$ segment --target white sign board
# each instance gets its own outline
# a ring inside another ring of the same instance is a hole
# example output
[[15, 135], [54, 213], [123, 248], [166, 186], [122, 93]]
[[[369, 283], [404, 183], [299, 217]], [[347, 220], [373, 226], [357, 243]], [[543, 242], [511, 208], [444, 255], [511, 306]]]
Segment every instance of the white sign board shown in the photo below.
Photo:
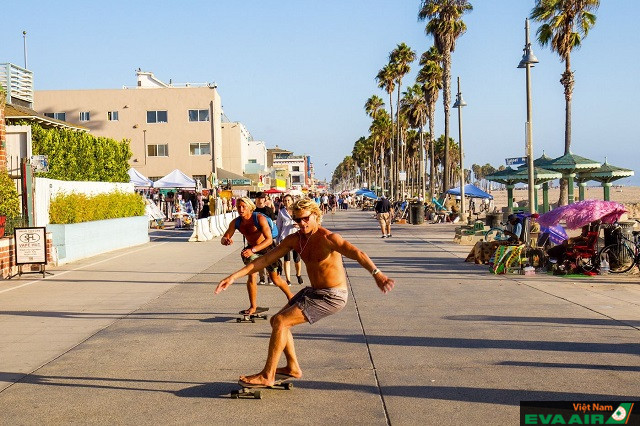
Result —
[[405, 171], [401, 171], [398, 173], [399, 177], [399, 181], [403, 182], [406, 181], [406, 175], [407, 175]]
[[30, 227], [28, 228], [14, 228], [15, 246], [15, 255], [16, 265], [29, 264], [47, 264], [46, 233], [46, 227]]

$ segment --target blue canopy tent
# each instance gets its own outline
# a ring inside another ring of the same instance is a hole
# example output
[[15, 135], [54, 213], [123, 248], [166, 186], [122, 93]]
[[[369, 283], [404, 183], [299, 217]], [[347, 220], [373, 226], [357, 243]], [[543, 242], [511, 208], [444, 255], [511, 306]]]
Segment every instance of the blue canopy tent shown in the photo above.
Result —
[[378, 199], [378, 197], [375, 193], [371, 192], [362, 192], [364, 193], [358, 195], [362, 195], [364, 197], [376, 200]]
[[[493, 196], [483, 191], [479, 188], [471, 184], [467, 184], [464, 188], [465, 196], [467, 197], [478, 198], [493, 199]], [[456, 196], [460, 196], [460, 188], [458, 187], [447, 190], [447, 194], [451, 194]]]

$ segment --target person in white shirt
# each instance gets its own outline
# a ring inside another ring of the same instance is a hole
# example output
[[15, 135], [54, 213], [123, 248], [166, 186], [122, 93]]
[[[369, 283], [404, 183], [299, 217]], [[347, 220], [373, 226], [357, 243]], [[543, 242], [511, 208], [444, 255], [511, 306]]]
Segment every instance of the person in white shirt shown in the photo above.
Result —
[[[292, 196], [288, 194], [283, 199], [283, 207], [279, 210], [276, 223], [279, 233], [277, 240], [278, 244], [288, 236], [297, 232], [298, 230], [295, 222], [292, 217], [292, 207], [294, 202]], [[284, 269], [286, 281], [289, 286], [291, 284], [290, 275], [290, 258], [293, 257], [298, 285], [304, 283], [301, 273], [301, 259], [299, 254], [296, 250], [292, 250], [286, 253], [283, 258], [284, 262]]]

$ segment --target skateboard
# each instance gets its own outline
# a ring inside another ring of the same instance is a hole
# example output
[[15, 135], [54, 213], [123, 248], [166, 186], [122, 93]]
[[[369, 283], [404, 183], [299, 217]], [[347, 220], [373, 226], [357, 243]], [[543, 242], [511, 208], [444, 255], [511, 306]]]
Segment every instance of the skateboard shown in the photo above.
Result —
[[263, 312], [267, 312], [270, 308], [258, 307], [255, 312], [251, 314], [247, 314], [242, 311], [238, 313], [242, 315], [242, 318], [238, 318], [235, 320], [239, 323], [244, 322], [250, 322], [255, 323], [255, 319], [261, 319], [266, 320], [268, 315]]
[[275, 384], [271, 386], [259, 385], [250, 385], [241, 381], [237, 383], [243, 387], [239, 390], [232, 390], [230, 396], [232, 399], [245, 398], [262, 399], [261, 389], [278, 389], [291, 390], [294, 384], [288, 381], [294, 378], [286, 375], [276, 374]]

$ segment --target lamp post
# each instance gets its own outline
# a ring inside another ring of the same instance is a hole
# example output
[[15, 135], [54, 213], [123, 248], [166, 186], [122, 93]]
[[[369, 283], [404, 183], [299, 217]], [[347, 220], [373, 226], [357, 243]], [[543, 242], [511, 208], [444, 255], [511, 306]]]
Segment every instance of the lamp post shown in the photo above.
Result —
[[465, 186], [463, 159], [463, 155], [462, 122], [462, 108], [468, 105], [463, 99], [462, 94], [460, 88], [460, 76], [457, 79], [458, 90], [455, 103], [452, 106], [458, 110], [459, 134], [459, 143], [460, 165], [460, 197], [461, 201], [460, 210], [460, 218], [461, 222], [466, 221], [465, 204], [465, 199], [464, 184]]
[[[146, 129], [143, 129], [143, 140], [144, 158], [144, 164], [146, 167], [147, 161], [147, 153], [146, 134]], [[148, 173], [148, 170], [147, 172], [145, 168], [145, 172]]]
[[526, 68], [526, 89], [527, 111], [527, 119], [525, 131], [526, 133], [526, 150], [528, 174], [528, 199], [529, 209], [531, 214], [536, 213], [537, 209], [535, 198], [535, 184], [534, 169], [533, 152], [532, 129], [532, 122], [531, 111], [532, 107], [531, 98], [531, 89], [530, 70], [533, 65], [539, 62], [533, 53], [531, 47], [529, 40], [529, 20], [525, 18], [525, 41], [524, 54], [517, 68]]

